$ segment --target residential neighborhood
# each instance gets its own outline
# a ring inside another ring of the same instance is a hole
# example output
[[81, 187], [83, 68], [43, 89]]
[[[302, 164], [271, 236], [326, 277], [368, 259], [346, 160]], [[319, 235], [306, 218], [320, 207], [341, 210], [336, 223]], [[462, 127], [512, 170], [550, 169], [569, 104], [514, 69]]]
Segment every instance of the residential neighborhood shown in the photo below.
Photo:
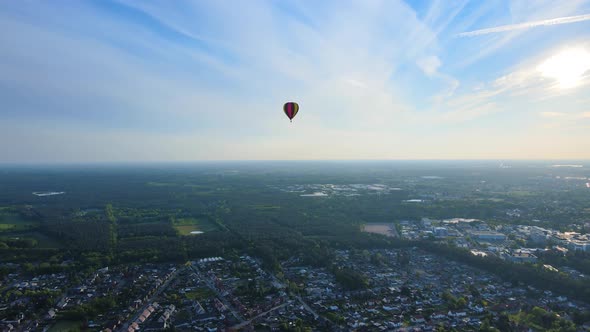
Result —
[[[474, 268], [430, 254], [418, 248], [405, 249], [353, 250], [336, 250], [335, 270], [302, 264], [297, 256], [280, 263], [282, 272], [277, 274], [263, 270], [260, 260], [247, 254], [231, 258], [212, 257], [189, 262], [180, 266], [170, 264], [98, 269], [81, 281], [63, 274], [51, 274], [28, 278], [16, 273], [9, 276], [14, 282], [5, 286], [0, 309], [11, 317], [0, 322], [2, 331], [58, 331], [64, 319], [75, 320], [77, 308], [88, 306], [111, 306], [107, 314], [84, 324], [87, 331], [158, 331], [173, 327], [179, 331], [283, 330], [298, 327], [314, 330], [359, 331], [433, 331], [437, 328], [478, 331], [482, 325], [502, 319], [503, 315], [516, 313], [537, 307], [565, 314], [573, 310], [590, 310], [589, 306], [560, 295], [523, 285], [504, 282], [497, 277]], [[343, 280], [338, 271], [356, 271], [367, 287], [358, 287]], [[44, 299], [43, 315], [29, 314], [41, 306]], [[127, 302], [102, 303], [111, 299], [129, 298]]]

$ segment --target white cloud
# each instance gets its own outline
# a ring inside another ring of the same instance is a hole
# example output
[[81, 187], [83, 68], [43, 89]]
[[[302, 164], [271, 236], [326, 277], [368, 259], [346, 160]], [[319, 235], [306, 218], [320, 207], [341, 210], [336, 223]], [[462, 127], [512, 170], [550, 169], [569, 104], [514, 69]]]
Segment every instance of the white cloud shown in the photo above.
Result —
[[345, 82], [353, 86], [365, 89], [367, 88], [367, 84], [358, 80], [352, 79], [345, 79]]
[[[351, 5], [311, 10], [309, 2], [293, 2], [305, 20], [276, 9], [276, 2], [254, 1], [242, 6], [227, 2], [190, 2], [181, 11], [167, 2], [129, 2], [188, 41], [180, 43], [163, 37], [142, 24], [94, 12], [84, 2], [76, 3], [77, 12], [65, 7], [70, 19], [57, 22], [59, 8], [51, 9], [52, 5], [37, 4], [37, 19], [26, 22], [0, 15], [0, 31], [11, 31], [0, 38], [0, 85], [27, 92], [28, 100], [20, 99], [10, 105], [18, 112], [33, 108], [41, 111], [10, 124], [3, 116], [0, 126], [0, 155], [3, 160], [163, 160], [226, 159], [435, 158], [489, 157], [502, 154], [493, 138], [503, 135], [504, 126], [485, 122], [501, 114], [526, 112], [527, 108], [510, 105], [511, 101], [529, 99], [549, 82], [541, 82], [529, 63], [516, 66], [509, 74], [489, 82], [476, 92], [465, 93], [459, 90], [459, 80], [445, 72], [451, 61], [440, 39], [466, 3], [439, 0], [433, 4], [424, 19], [402, 1], [355, 2]], [[302, 109], [291, 125], [280, 109], [286, 99], [298, 101]], [[406, 81], [402, 73], [409, 64], [414, 72], [414, 63], [429, 77], [418, 75]], [[204, 27], [196, 17], [203, 13], [214, 19]], [[95, 124], [92, 116], [100, 117], [104, 110], [109, 123]], [[510, 134], [502, 138], [505, 145], [521, 136]], [[533, 110], [533, 120], [538, 112], [550, 112], [551, 108]], [[468, 121], [470, 129], [453, 130]], [[125, 116], [121, 123], [111, 114]], [[13, 90], [0, 90], [0, 98]], [[18, 148], [5, 142], [20, 142]]]
[[552, 112], [546, 111], [548, 112], [541, 112], [540, 115], [545, 118], [555, 118], [562, 117], [566, 116], [566, 114], [561, 112]]
[[[438, 121], [442, 123], [456, 123], [468, 121], [507, 111], [511, 111], [515, 116], [520, 113], [526, 114], [531, 110], [537, 108], [536, 114], [544, 118], [559, 119], [580, 119], [580, 108], [585, 107], [584, 103], [577, 102], [587, 93], [588, 82], [581, 77], [576, 89], [563, 90], [555, 88], [554, 80], [545, 79], [543, 73], [539, 68], [543, 63], [561, 48], [557, 47], [533, 58], [524, 60], [512, 68], [509, 72], [490, 81], [478, 84], [477, 89], [473, 89], [438, 100], [437, 112], [433, 113], [431, 117], [433, 121]], [[567, 67], [573, 65], [577, 74], [581, 73], [580, 64], [585, 64], [582, 57], [577, 57], [578, 61], [559, 61]], [[555, 111], [555, 105], [559, 105], [568, 112]]]
[[[512, 21], [530, 22], [535, 21], [541, 21], [556, 17], [564, 17], [575, 16], [585, 3], [584, 0], [557, 1], [548, 0], [540, 1], [509, 1], [508, 5], [510, 12], [510, 17]], [[507, 47], [513, 42], [517, 40], [521, 43], [525, 43], [523, 35], [527, 30], [525, 29], [508, 30], [498, 37], [493, 36], [476, 40], [473, 50], [458, 66], [463, 67], [471, 65]], [[536, 38], [544, 38], [544, 35], [536, 35], [530, 34], [531, 37], [525, 42], [534, 42]], [[479, 13], [475, 18], [480, 19], [487, 16]], [[494, 3], [488, 0], [487, 4]], [[488, 10], [495, 7], [491, 5]]]
[[517, 24], [506, 25], [483, 29], [460, 33], [456, 37], [466, 37], [477, 36], [486, 34], [504, 32], [531, 28], [541, 26], [548, 26], [581, 22], [590, 20], [590, 14], [583, 14], [585, 15], [580, 15], [563, 17], [541, 20], [525, 22]]
[[544, 112], [540, 112], [539, 115], [544, 118], [554, 119], [558, 119], [570, 121], [584, 120], [590, 118], [590, 112], [562, 112], [546, 111]]
[[416, 63], [421, 70], [428, 75], [431, 76], [437, 73], [438, 69], [442, 64], [442, 63], [438, 57], [436, 56], [430, 55], [432, 56], [427, 56], [419, 58], [416, 62]]

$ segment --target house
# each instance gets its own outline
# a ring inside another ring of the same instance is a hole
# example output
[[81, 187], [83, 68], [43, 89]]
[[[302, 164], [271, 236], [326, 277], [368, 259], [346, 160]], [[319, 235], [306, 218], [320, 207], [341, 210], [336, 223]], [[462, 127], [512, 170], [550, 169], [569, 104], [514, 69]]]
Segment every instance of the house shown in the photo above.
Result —
[[70, 300], [70, 298], [68, 297], [64, 297], [58, 302], [57, 307], [61, 309], [62, 309], [67, 306], [67, 305]]
[[431, 315], [431, 319], [435, 320], [439, 320], [447, 318], [447, 316], [441, 313], [435, 313]]
[[537, 257], [533, 254], [527, 251], [519, 250], [515, 250], [515, 251], [509, 254], [504, 253], [504, 257], [508, 260], [512, 262], [519, 263], [534, 263], [537, 261]]
[[492, 231], [473, 231], [471, 234], [474, 239], [488, 241], [502, 241], [506, 240], [506, 235], [503, 234], [498, 232]]
[[47, 314], [47, 316], [46, 314], [47, 319], [54, 319], [56, 315], [56, 313], [55, 309], [50, 309]]
[[403, 326], [403, 322], [389, 322], [388, 325], [389, 326], [393, 328], [399, 328]]
[[471, 311], [472, 310], [476, 313], [483, 313], [485, 310], [482, 306], [478, 305], [471, 307]]
[[459, 311], [454, 313], [451, 311], [449, 311], [448, 314], [449, 317], [454, 317], [456, 318], [461, 317], [465, 317], [467, 316], [466, 312], [462, 311]]

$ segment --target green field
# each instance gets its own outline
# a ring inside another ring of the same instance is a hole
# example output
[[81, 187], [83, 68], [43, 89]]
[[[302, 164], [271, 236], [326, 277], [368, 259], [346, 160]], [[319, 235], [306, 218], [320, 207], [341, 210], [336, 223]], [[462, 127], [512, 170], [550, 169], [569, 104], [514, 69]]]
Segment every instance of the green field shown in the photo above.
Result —
[[163, 182], [147, 182], [146, 184], [147, 186], [160, 187], [174, 187], [179, 185], [175, 183]]
[[64, 246], [60, 242], [53, 238], [34, 230], [31, 231], [27, 231], [11, 232], [7, 234], [3, 234], [2, 237], [9, 238], [34, 238], [37, 242], [36, 248], [61, 248]]
[[0, 232], [9, 231], [19, 231], [29, 229], [38, 226], [38, 222], [33, 220], [29, 220], [22, 217], [21, 215], [6, 208], [2, 208], [0, 211]]
[[185, 292], [185, 296], [189, 299], [192, 300], [196, 300], [198, 301], [203, 299], [207, 299], [215, 295], [213, 291], [207, 288], [198, 288], [194, 290], [186, 293]]
[[196, 231], [207, 232], [217, 230], [217, 226], [213, 223], [207, 220], [194, 218], [182, 218], [174, 221], [174, 227], [180, 235], [191, 235], [191, 232]]
[[481, 201], [486, 202], [484, 201], [495, 202], [503, 202], [506, 200], [502, 198], [479, 198], [474, 200], [479, 202]]
[[76, 331], [80, 331], [81, 323], [77, 321], [58, 321], [47, 331], [50, 332], [57, 332]]
[[513, 191], [509, 191], [507, 194], [508, 196], [521, 197], [527, 197], [536, 196], [539, 194], [530, 191], [524, 190], [517, 190]]
[[263, 211], [270, 211], [279, 210], [280, 208], [280, 206], [270, 205], [252, 205], [251, 207], [256, 210]]

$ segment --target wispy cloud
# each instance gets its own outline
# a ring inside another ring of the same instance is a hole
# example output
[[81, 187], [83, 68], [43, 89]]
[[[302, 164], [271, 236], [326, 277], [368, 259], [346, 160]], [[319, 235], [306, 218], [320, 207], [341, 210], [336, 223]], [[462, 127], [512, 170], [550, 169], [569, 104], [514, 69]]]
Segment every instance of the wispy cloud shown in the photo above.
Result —
[[547, 112], [540, 112], [539, 115], [544, 118], [548, 118], [552, 119], [559, 118], [566, 120], [582, 120], [589, 119], [590, 117], [590, 112], [575, 113], [557, 112], [549, 111], [545, 111]]
[[416, 61], [416, 63], [426, 74], [430, 76], [436, 73], [438, 69], [441, 65], [442, 64], [439, 58], [435, 56], [428, 56], [420, 58]]
[[490, 28], [476, 30], [467, 32], [463, 32], [456, 35], [458, 37], [470, 37], [488, 34], [493, 33], [505, 32], [517, 30], [533, 28], [533, 27], [557, 25], [573, 23], [586, 21], [590, 20], [590, 14], [583, 14], [585, 15], [580, 15], [563, 17], [543, 20], [532, 21], [515, 24], [499, 26]]
[[541, 117], [548, 118], [556, 118], [565, 116], [567, 114], [560, 112], [551, 112], [547, 111], [549, 112], [542, 112], [540, 113]]
[[[505, 156], [503, 149], [495, 149], [501, 136], [505, 147], [528, 133], [524, 127], [508, 133], [514, 115], [524, 122], [549, 121], [538, 117], [539, 112], [587, 113], [587, 85], [580, 84], [564, 98], [561, 91], [545, 92], [554, 79], [541, 80], [532, 63], [541, 61], [524, 53], [534, 41], [528, 38], [513, 53], [479, 66], [482, 57], [509, 49], [509, 43], [525, 30], [512, 31], [496, 38], [454, 39], [455, 33], [472, 29], [474, 23], [485, 19], [488, 25], [500, 24], [508, 14], [515, 22], [536, 21], [550, 17], [569, 17], [581, 12], [578, 0], [529, 4], [497, 6], [502, 0], [479, 3], [435, 1], [429, 6], [420, 6], [408, 1], [329, 1], [315, 2], [259, 0], [239, 3], [210, 1], [188, 2], [114, 0], [98, 2], [54, 3], [0, 2], [0, 31], [11, 31], [0, 38], [0, 88], [0, 160], [60, 161], [221, 159], [390, 158], [449, 158]], [[286, 99], [299, 101], [302, 110], [291, 125], [280, 109]], [[556, 45], [543, 44], [535, 40], [537, 56]], [[458, 66], [462, 62], [478, 63], [467, 71]], [[536, 144], [556, 137], [539, 134]], [[500, 16], [497, 8], [515, 7]], [[540, 94], [546, 97], [547, 107], [537, 101]]]
[[[497, 25], [501, 25], [501, 23], [496, 24], [492, 22], [504, 22], [507, 18], [514, 22], [532, 22], [545, 20], [557, 17], [567, 17], [579, 15], [584, 9], [584, 0], [559, 1], [559, 2], [548, 0], [540, 1], [504, 1], [509, 10], [509, 16], [499, 20], [497, 13], [498, 4], [491, 6], [495, 2], [491, 1], [485, 1], [488, 7], [483, 5], [481, 11], [477, 10], [473, 17], [470, 17], [462, 28], [454, 31], [458, 32], [467, 30], [475, 23], [481, 20], [491, 19], [488, 24], [492, 26]], [[528, 33], [527, 29], [518, 29], [499, 34], [492, 34], [487, 38], [453, 38], [454, 42], [463, 43], [474, 46], [466, 52], [467, 56], [456, 65], [459, 67], [465, 67], [479, 63], [482, 59], [487, 58], [496, 53], [510, 51], [510, 46], [513, 42], [518, 41], [522, 44], [525, 43], [532, 46], [546, 43], [546, 35], [542, 34]], [[520, 56], [525, 52], [521, 51], [516, 53]], [[553, 34], [559, 32], [556, 30], [551, 32]], [[566, 35], [564, 39], [569, 39]]]

